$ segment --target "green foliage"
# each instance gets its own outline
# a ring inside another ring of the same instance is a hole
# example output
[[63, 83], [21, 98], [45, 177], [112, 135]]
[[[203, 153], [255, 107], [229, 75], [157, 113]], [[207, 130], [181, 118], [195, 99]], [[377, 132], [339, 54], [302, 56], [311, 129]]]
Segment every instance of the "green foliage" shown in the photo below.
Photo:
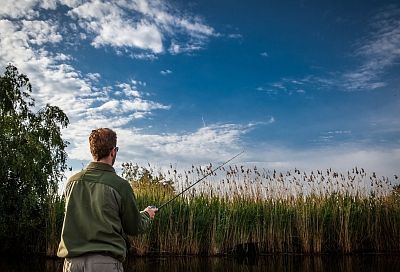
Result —
[[140, 167], [136, 164], [130, 163], [123, 163], [122, 165], [123, 169], [122, 176], [129, 181], [131, 185], [135, 192], [141, 195], [146, 195], [154, 197], [154, 201], [161, 201], [161, 199], [166, 199], [174, 194], [174, 188], [170, 179], [165, 179], [161, 174], [157, 175], [152, 172], [153, 171], [143, 167]]
[[0, 216], [0, 238], [1, 242], [0, 251], [26, 250], [43, 252], [48, 235], [46, 225], [49, 218], [49, 208], [57, 191], [57, 185], [62, 178], [66, 165], [67, 156], [65, 149], [68, 143], [61, 138], [61, 128], [66, 127], [70, 121], [60, 108], [48, 105], [38, 110], [36, 109], [34, 100], [30, 95], [32, 87], [27, 76], [19, 73], [16, 67], [10, 64], [6, 68], [5, 73], [0, 78]]

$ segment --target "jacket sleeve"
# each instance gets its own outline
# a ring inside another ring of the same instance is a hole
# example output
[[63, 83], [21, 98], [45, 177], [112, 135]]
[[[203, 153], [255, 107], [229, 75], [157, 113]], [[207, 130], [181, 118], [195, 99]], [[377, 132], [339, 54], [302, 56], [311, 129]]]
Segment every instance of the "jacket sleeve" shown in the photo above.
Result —
[[130, 186], [128, 185], [129, 189], [125, 191], [124, 197], [121, 209], [121, 217], [122, 225], [124, 232], [128, 235], [136, 235], [142, 233], [147, 229], [150, 224], [150, 218], [147, 212], [140, 212], [137, 206], [135, 197], [133, 192]]

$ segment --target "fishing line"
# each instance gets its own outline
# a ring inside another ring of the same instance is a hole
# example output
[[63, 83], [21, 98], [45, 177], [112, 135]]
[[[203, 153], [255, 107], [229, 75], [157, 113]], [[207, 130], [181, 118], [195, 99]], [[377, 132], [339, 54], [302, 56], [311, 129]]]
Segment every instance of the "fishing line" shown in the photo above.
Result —
[[161, 205], [157, 208], [156, 206], [149, 206], [152, 208], [156, 208], [159, 210], [174, 200], [180, 196], [188, 190], [206, 178], [225, 165], [239, 156], [244, 153], [244, 150], [242, 151], [220, 165], [214, 169], [213, 169], [206, 175], [201, 178], [191, 185], [169, 200]]

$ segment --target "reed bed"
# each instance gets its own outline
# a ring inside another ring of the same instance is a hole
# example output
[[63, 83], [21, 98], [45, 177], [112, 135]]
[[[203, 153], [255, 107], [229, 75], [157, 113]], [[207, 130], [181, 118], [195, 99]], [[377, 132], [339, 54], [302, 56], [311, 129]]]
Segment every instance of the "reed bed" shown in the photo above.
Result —
[[[330, 169], [324, 171], [318, 170], [307, 174], [296, 169], [292, 172], [280, 173], [276, 171], [238, 166], [230, 166], [217, 173], [213, 173], [205, 183], [187, 192], [182, 196], [161, 209], [148, 232], [131, 240], [133, 253], [138, 255], [153, 254], [192, 255], [248, 254], [293, 253], [315, 253], [400, 252], [400, 197], [393, 181], [386, 177], [377, 177], [375, 173], [368, 174], [362, 169], [355, 168], [345, 174], [335, 172]], [[123, 166], [123, 176], [131, 182], [140, 208], [151, 204], [160, 205], [211, 170], [212, 165], [191, 168], [180, 173], [172, 168], [162, 171], [155, 171], [150, 167], [144, 168], [126, 162]]]

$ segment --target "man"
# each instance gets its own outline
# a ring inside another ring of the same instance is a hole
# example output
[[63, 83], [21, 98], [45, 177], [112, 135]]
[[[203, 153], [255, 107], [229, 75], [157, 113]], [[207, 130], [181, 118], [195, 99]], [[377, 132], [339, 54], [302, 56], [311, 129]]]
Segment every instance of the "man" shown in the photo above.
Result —
[[122, 263], [126, 257], [127, 247], [127, 235], [136, 235], [143, 232], [155, 215], [157, 208], [147, 207], [144, 211], [139, 212], [132, 189], [128, 182], [117, 175], [113, 167], [118, 151], [116, 133], [109, 128], [101, 128], [92, 131], [89, 138], [90, 148], [93, 160], [85, 169], [71, 177], [68, 181], [65, 192], [65, 214], [60, 243], [57, 255], [64, 258], [64, 272], [89, 271], [103, 272], [108, 271], [123, 271]]

